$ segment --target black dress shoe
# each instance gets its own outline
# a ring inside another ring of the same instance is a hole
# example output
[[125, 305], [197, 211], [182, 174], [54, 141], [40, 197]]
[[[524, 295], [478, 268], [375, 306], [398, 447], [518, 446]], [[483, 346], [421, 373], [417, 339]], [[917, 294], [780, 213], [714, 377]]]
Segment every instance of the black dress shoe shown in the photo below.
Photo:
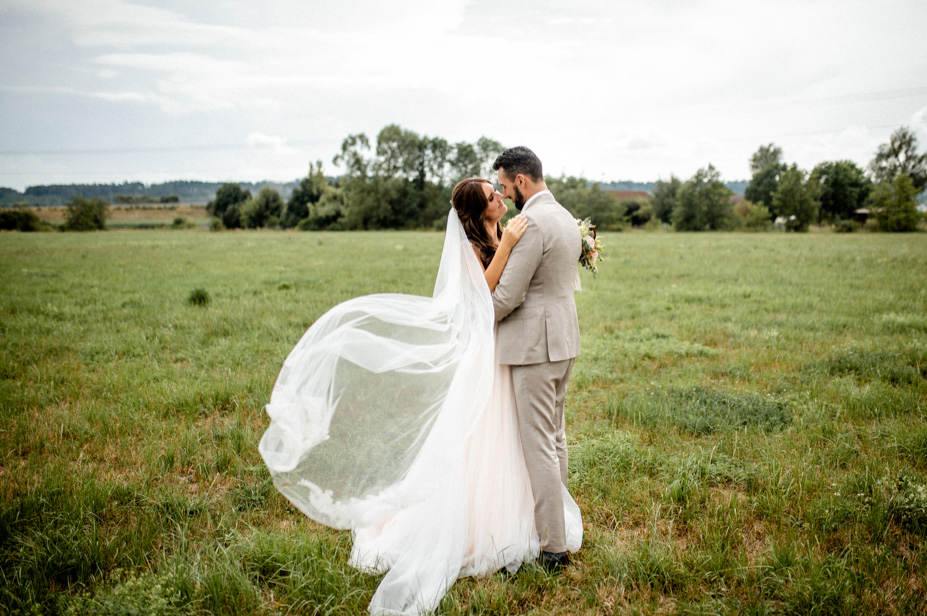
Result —
[[541, 552], [536, 563], [549, 573], [556, 573], [562, 570], [569, 562], [569, 553], [567, 552], [554, 553], [550, 552]]

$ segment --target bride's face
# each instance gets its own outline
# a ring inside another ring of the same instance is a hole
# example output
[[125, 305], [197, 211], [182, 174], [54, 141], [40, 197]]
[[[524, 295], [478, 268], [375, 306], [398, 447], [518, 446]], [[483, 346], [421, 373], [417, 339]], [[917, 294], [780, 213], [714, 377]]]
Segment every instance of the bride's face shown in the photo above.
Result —
[[507, 207], [503, 201], [502, 195], [488, 183], [483, 183], [482, 187], [487, 200], [487, 204], [484, 213], [484, 219], [492, 226], [501, 219], [507, 211]]

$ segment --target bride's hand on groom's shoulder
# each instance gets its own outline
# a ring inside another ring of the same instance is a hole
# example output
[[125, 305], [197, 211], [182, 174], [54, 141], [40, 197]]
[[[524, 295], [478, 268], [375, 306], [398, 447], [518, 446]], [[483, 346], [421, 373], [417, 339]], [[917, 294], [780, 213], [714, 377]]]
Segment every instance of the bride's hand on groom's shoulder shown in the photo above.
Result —
[[502, 237], [500, 241], [500, 248], [504, 247], [510, 249], [516, 244], [524, 234], [527, 228], [527, 218], [523, 215], [518, 215], [511, 219], [504, 228]]

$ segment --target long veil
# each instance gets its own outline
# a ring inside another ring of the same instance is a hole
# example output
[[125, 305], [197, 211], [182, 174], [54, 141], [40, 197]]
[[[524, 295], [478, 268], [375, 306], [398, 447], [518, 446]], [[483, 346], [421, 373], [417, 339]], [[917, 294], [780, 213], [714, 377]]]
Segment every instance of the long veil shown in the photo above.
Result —
[[468, 433], [486, 407], [492, 390], [494, 360], [492, 303], [483, 273], [455, 212], [451, 208], [433, 298], [384, 293], [356, 298], [334, 307], [311, 326], [285, 360], [266, 409], [271, 421], [258, 446], [278, 490], [309, 517], [334, 528], [357, 529], [381, 523], [397, 512], [426, 499], [459, 467]]

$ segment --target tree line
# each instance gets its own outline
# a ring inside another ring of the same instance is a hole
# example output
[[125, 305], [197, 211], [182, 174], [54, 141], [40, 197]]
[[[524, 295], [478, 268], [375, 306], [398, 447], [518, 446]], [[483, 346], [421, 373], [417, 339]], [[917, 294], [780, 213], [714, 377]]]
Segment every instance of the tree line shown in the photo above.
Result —
[[[915, 199], [927, 183], [927, 154], [918, 154], [916, 136], [904, 126], [893, 133], [889, 142], [880, 146], [866, 172], [851, 161], [822, 162], [809, 171], [784, 163], [782, 149], [774, 144], [763, 145], [750, 157], [751, 178], [740, 201], [732, 199], [733, 193], [710, 163], [684, 182], [675, 176], [654, 183], [650, 195], [623, 201], [601, 185], [576, 176], [545, 177], [548, 185], [560, 202], [577, 218], [591, 218], [600, 230], [618, 230], [628, 227], [670, 227], [679, 231], [729, 230], [763, 230], [778, 225], [789, 231], [805, 231], [813, 224], [831, 224], [845, 232], [859, 227], [860, 210], [869, 210], [882, 231], [913, 231], [921, 218]], [[296, 228], [301, 230], [442, 229], [446, 219], [452, 186], [464, 177], [482, 176], [492, 180], [491, 163], [504, 148], [498, 141], [483, 136], [474, 143], [451, 143], [440, 137], [423, 136], [393, 124], [384, 127], [373, 142], [363, 133], [347, 136], [331, 162], [345, 170], [339, 178], [326, 177], [321, 160], [310, 164], [308, 175], [295, 184], [286, 200], [275, 187], [261, 186], [256, 195], [238, 183], [220, 184], [206, 208], [214, 217], [212, 228]], [[101, 196], [86, 198], [74, 194], [66, 212], [65, 229], [105, 228], [109, 203]], [[123, 201], [141, 200], [135, 190], [113, 194]], [[22, 220], [9, 218], [4, 224], [16, 229], [29, 225]]]
[[[147, 184], [140, 182], [130, 182], [103, 184], [62, 184], [29, 186], [22, 192], [10, 188], [0, 187], [0, 207], [64, 206], [75, 196], [86, 198], [101, 197], [114, 204], [137, 204], [160, 203], [162, 199], [177, 198], [180, 203], [205, 203], [214, 197], [222, 182], [208, 182], [189, 180], [176, 180], [166, 182]], [[240, 183], [245, 189], [256, 190], [265, 185], [271, 186], [286, 194], [296, 185], [296, 181], [278, 182]]]
[[[784, 162], [782, 149], [774, 144], [762, 145], [750, 158], [751, 177], [742, 200], [732, 199], [734, 194], [711, 163], [684, 182], [675, 176], [654, 183], [651, 195], [623, 201], [597, 183], [573, 176], [544, 178], [556, 197], [576, 218], [591, 218], [601, 230], [619, 230], [628, 226], [668, 226], [680, 231], [729, 230], [764, 230], [777, 226], [790, 231], [807, 231], [812, 224], [831, 224], [844, 232], [858, 227], [865, 210], [870, 210], [881, 231], [912, 231], [920, 220], [915, 196], [927, 185], [927, 154], [918, 154], [916, 136], [906, 126], [894, 131], [889, 142], [880, 146], [867, 172], [848, 160], [818, 163], [810, 172]], [[222, 186], [207, 208], [216, 218], [216, 228], [276, 226], [309, 230], [441, 228], [448, 212], [451, 187], [460, 179], [479, 175], [492, 179], [491, 162], [505, 148], [498, 142], [483, 136], [474, 144], [464, 142], [452, 144], [441, 138], [422, 136], [393, 124], [381, 130], [373, 145], [364, 133], [347, 136], [333, 162], [346, 170], [338, 180], [325, 177], [321, 161], [311, 164], [309, 173], [293, 190], [287, 202], [274, 190], [264, 187], [255, 197], [235, 183]]]
[[[274, 190], [264, 186], [256, 196], [236, 183], [223, 184], [206, 208], [215, 217], [213, 228], [253, 228], [265, 226], [311, 230], [343, 230], [433, 228], [442, 229], [446, 221], [452, 187], [461, 179], [475, 176], [495, 180], [490, 164], [505, 147], [497, 141], [484, 136], [473, 143], [464, 142], [450, 143], [443, 138], [423, 136], [393, 124], [382, 129], [373, 142], [364, 134], [348, 135], [332, 162], [345, 170], [339, 178], [326, 177], [321, 160], [311, 164], [308, 175], [300, 181], [286, 201]], [[649, 199], [619, 200], [613, 192], [581, 176], [545, 177], [549, 187], [563, 205], [578, 218], [592, 218], [600, 230], [619, 230], [629, 225], [642, 226], [652, 218], [653, 207]]]
[[653, 191], [653, 215], [656, 219], [681, 231], [724, 230], [743, 228], [764, 229], [775, 223], [790, 231], [807, 231], [812, 224], [830, 224], [840, 231], [852, 231], [871, 213], [882, 231], [914, 231], [922, 217], [917, 210], [917, 196], [927, 184], [927, 154], [918, 154], [916, 135], [905, 126], [892, 133], [889, 143], [880, 145], [868, 168], [868, 173], [851, 161], [829, 161], [818, 164], [810, 172], [784, 162], [782, 149], [774, 144], [760, 146], [750, 159], [751, 179], [744, 192], [745, 201], [733, 205], [727, 189], [712, 166], [699, 170], [692, 179], [684, 183], [672, 175], [668, 181], [657, 181]]

